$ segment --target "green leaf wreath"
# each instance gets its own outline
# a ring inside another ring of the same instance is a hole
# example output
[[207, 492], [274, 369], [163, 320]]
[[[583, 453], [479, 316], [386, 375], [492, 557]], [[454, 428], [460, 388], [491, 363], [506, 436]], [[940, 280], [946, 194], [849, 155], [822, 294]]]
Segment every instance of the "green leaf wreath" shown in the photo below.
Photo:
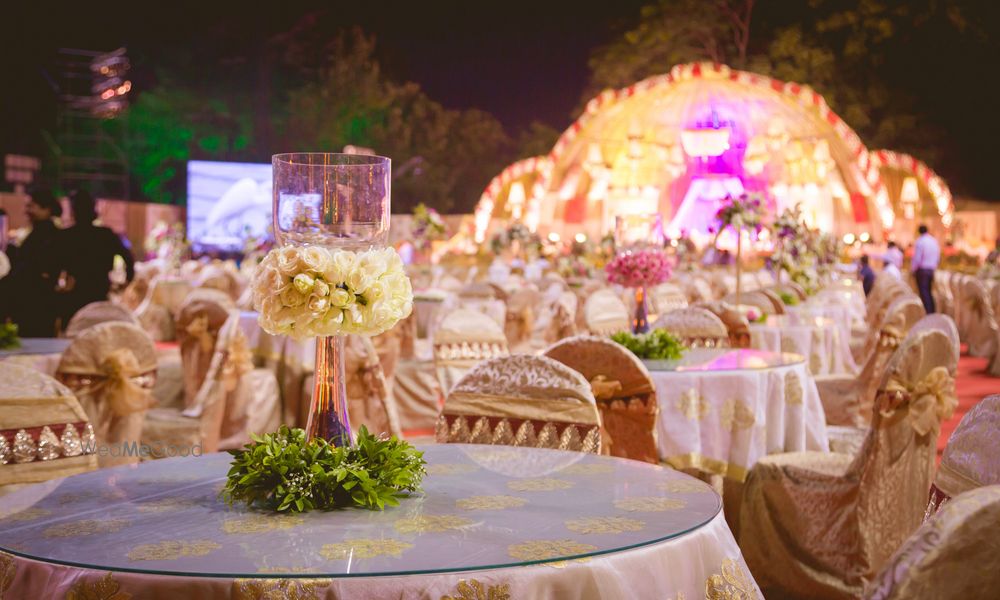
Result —
[[323, 510], [352, 506], [382, 510], [386, 505], [397, 506], [399, 498], [417, 491], [426, 472], [423, 454], [408, 443], [394, 438], [378, 439], [362, 426], [353, 447], [334, 447], [321, 438], [307, 439], [305, 430], [282, 425], [277, 432], [252, 437], [253, 441], [242, 450], [230, 451], [234, 459], [221, 495], [230, 505], [240, 502], [281, 512], [302, 512], [316, 509]]
[[4, 323], [0, 323], [0, 350], [19, 348], [21, 344], [18, 334], [18, 326], [13, 323], [8, 322]]
[[627, 332], [620, 332], [611, 336], [612, 340], [624, 346], [640, 359], [661, 360], [676, 360], [681, 358], [686, 348], [679, 338], [662, 329], [656, 329], [644, 334], [634, 334]]

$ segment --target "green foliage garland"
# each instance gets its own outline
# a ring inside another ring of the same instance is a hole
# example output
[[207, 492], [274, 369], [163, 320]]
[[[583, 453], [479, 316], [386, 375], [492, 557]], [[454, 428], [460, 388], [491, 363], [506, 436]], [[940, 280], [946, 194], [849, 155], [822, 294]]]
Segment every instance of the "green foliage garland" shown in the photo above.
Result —
[[22, 345], [18, 336], [18, 327], [16, 324], [7, 322], [8, 323], [0, 323], [0, 349], [8, 349], [17, 348]]
[[634, 354], [641, 359], [677, 360], [681, 358], [686, 347], [679, 339], [663, 329], [656, 329], [644, 334], [634, 334], [627, 332], [620, 332], [611, 336], [612, 340], [624, 346]]
[[397, 506], [399, 498], [418, 490], [425, 472], [423, 454], [408, 443], [393, 437], [387, 440], [376, 438], [362, 425], [353, 447], [333, 447], [320, 437], [307, 441], [305, 430], [282, 425], [277, 432], [252, 437], [253, 441], [242, 450], [230, 451], [234, 458], [222, 496], [230, 505], [240, 502], [281, 512], [302, 512], [316, 509], [325, 510], [352, 506], [382, 510], [386, 505]]

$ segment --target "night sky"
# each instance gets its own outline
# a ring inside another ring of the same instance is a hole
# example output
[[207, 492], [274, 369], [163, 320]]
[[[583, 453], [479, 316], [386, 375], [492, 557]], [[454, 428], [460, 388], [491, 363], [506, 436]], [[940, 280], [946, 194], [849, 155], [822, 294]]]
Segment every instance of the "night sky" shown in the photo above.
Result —
[[[109, 51], [124, 44], [133, 58], [136, 82], [141, 83], [165, 48], [184, 46], [201, 56], [253, 54], [255, 46], [277, 32], [289, 29], [303, 14], [324, 10], [332, 26], [357, 24], [376, 36], [384, 68], [396, 79], [418, 82], [431, 98], [450, 108], [479, 108], [493, 113], [513, 135], [537, 118], [560, 130], [570, 123], [588, 78], [587, 60], [592, 49], [611, 40], [636, 17], [643, 0], [617, 0], [602, 3], [550, 1], [460, 2], [456, 1], [392, 2], [287, 1], [251, 8], [251, 3], [202, 2], [79, 2], [75, 3], [17, 2], [0, 9], [0, 20], [6, 24], [0, 37], [0, 66], [4, 75], [0, 104], [0, 152], [41, 153], [43, 146], [39, 130], [54, 126], [54, 97], [42, 73], [60, 46]], [[950, 182], [957, 193], [1000, 200], [1000, 179], [983, 172], [1000, 160], [996, 145], [997, 120], [991, 98], [997, 98], [996, 57], [971, 56], [950, 75], [962, 85], [932, 90], [941, 122], [955, 137], [955, 153], [948, 156], [960, 180]], [[940, 64], [927, 67], [941, 73]]]

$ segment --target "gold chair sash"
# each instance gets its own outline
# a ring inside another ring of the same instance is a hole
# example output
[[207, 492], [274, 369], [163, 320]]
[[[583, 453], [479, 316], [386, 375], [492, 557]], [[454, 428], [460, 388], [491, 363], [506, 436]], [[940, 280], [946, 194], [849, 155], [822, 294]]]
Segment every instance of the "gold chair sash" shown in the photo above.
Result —
[[589, 382], [594, 395], [595, 399], [599, 401], [604, 400], [609, 400], [620, 394], [623, 388], [621, 382], [617, 380], [609, 380], [603, 375], [598, 375]]
[[100, 367], [103, 378], [96, 379], [92, 386], [92, 390], [96, 392], [103, 388], [104, 392], [100, 394], [107, 399], [113, 412], [118, 415], [126, 415], [132, 413], [149, 409], [151, 397], [148, 391], [132, 379], [143, 374], [135, 355], [131, 350], [124, 348], [119, 348], [108, 354], [101, 363]]
[[242, 330], [237, 329], [228, 341], [225, 360], [222, 367], [221, 377], [226, 392], [233, 392], [239, 384], [240, 377], [253, 370], [252, 352], [248, 348], [247, 340]]
[[207, 353], [212, 351], [214, 345], [214, 341], [213, 337], [209, 331], [209, 324], [207, 315], [202, 314], [197, 316], [186, 326], [185, 330], [189, 337], [199, 340], [201, 351]]
[[920, 435], [925, 435], [933, 430], [938, 423], [951, 417], [958, 404], [954, 380], [946, 367], [938, 366], [933, 369], [919, 382], [911, 388], [895, 376], [891, 376], [885, 387], [885, 392], [889, 397], [890, 401], [886, 408], [881, 411], [884, 417], [889, 418], [904, 409], [908, 411], [913, 429]]

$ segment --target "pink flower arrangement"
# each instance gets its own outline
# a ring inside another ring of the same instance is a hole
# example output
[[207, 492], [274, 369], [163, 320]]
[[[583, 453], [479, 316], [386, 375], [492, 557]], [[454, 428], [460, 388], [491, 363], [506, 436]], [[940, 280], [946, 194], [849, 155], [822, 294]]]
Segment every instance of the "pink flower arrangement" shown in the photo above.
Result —
[[645, 287], [657, 285], [664, 282], [670, 277], [672, 270], [672, 264], [664, 251], [649, 249], [634, 251], [622, 252], [604, 267], [609, 282], [618, 284], [628, 287]]

